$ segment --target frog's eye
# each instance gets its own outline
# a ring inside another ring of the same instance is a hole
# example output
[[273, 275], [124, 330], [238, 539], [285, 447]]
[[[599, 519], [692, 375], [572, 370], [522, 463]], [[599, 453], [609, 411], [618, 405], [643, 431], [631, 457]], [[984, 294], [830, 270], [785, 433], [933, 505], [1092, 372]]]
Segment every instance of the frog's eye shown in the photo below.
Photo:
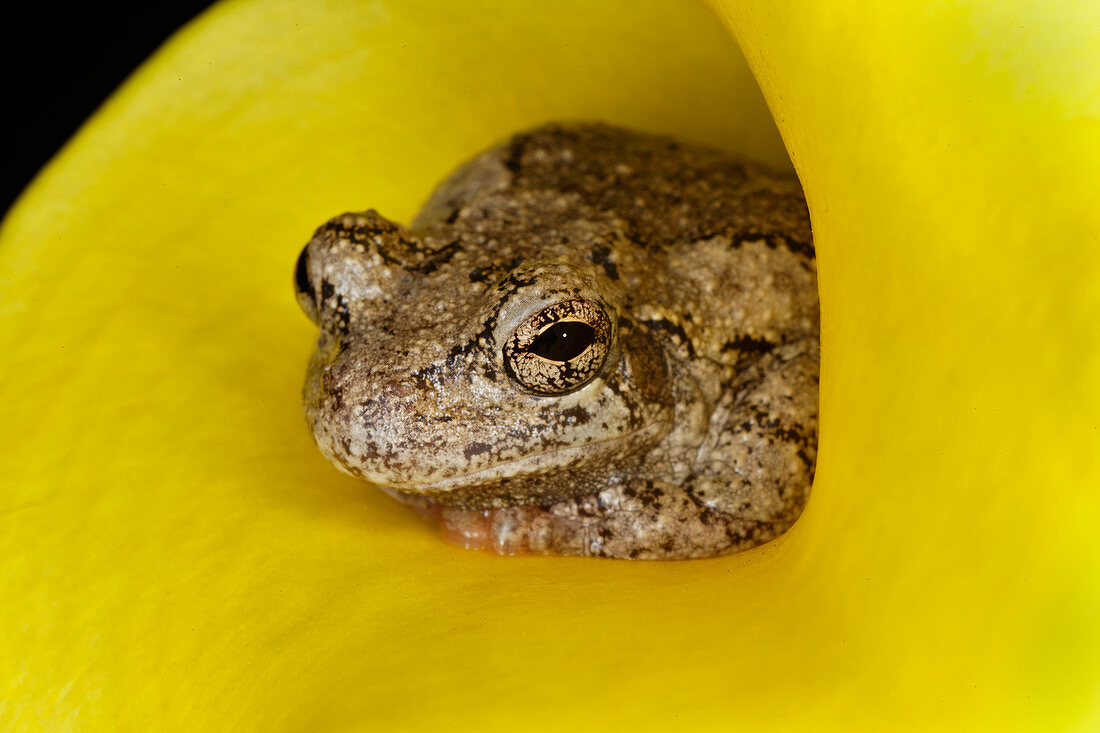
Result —
[[519, 326], [506, 341], [503, 350], [505, 368], [509, 375], [530, 392], [542, 395], [560, 395], [576, 390], [588, 383], [599, 373], [611, 350], [612, 331], [611, 322], [603, 307], [590, 300], [569, 300], [552, 305], [535, 314]]
[[302, 249], [297, 261], [295, 271], [295, 289], [299, 304], [312, 321], [317, 322], [317, 310], [316, 295], [309, 278], [309, 245]]

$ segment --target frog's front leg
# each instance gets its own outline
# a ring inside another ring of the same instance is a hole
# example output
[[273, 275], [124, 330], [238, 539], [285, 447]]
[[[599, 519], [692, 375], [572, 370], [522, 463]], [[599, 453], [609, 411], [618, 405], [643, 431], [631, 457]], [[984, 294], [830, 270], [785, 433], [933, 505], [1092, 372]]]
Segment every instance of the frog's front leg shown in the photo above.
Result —
[[741, 365], [739, 377], [723, 395], [712, 416], [709, 436], [700, 450], [690, 488], [693, 495], [714, 510], [771, 525], [779, 535], [796, 520], [807, 500], [815, 471], [818, 422], [818, 375], [819, 347], [816, 335], [776, 346], [749, 366]]
[[635, 479], [592, 496], [562, 501], [544, 508], [528, 506], [503, 508], [492, 513], [488, 528], [488, 539], [493, 549], [502, 554], [521, 552], [637, 559], [678, 559], [710, 556], [749, 547], [774, 537], [768, 523], [738, 517], [708, 506], [688, 488], [649, 480]]

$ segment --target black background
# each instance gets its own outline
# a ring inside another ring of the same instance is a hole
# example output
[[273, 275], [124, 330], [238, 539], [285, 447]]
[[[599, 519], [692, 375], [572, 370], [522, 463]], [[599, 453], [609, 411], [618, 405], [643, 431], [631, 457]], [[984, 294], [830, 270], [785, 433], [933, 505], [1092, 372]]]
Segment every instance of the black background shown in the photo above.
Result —
[[6, 145], [0, 211], [5, 211], [36, 174], [107, 97], [169, 36], [211, 3], [181, 0], [176, 2], [116, 5], [109, 3], [89, 3], [82, 9], [62, 9], [44, 2], [8, 8], [0, 28], [0, 49], [4, 63], [3, 116], [7, 121]]

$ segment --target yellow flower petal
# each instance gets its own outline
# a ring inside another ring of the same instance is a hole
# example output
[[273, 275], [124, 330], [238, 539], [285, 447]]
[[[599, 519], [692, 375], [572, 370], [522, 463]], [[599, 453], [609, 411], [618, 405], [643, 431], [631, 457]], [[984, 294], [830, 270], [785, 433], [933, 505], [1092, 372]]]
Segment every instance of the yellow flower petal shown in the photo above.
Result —
[[835, 584], [840, 614], [862, 621], [861, 638], [874, 647], [852, 675], [871, 691], [867, 707], [900, 713], [919, 729], [945, 719], [989, 729], [1100, 730], [1100, 533], [1100, 112], [1100, 9], [1095, 3], [964, 2], [930, 8], [925, 2], [833, 3], [815, 11], [790, 2], [715, 2], [747, 53], [807, 191], [818, 252], [823, 314], [822, 451], [811, 516], [801, 525], [804, 554], [835, 556], [821, 580]]
[[1098, 452], [1097, 243], [1096, 88], [1086, 89], [1095, 27], [1070, 4], [1053, 13], [964, 6], [938, 12], [737, 8], [723, 10], [755, 65], [810, 196], [821, 254], [825, 338], [821, 469], [808, 514], [781, 541], [742, 556], [685, 563], [619, 563], [532, 557], [504, 559], [449, 547], [402, 507], [331, 468], [313, 447], [299, 413], [299, 388], [314, 333], [290, 294], [293, 258], [315, 225], [338, 210], [375, 206], [393, 218], [408, 218], [432, 185], [459, 160], [511, 132], [548, 119], [593, 118], [675, 133], [781, 162], [784, 152], [735, 44], [703, 9], [677, 2], [401, 2], [305, 4], [286, 1], [224, 3], [178, 35], [107, 104], [21, 199], [0, 229], [0, 426], [1, 729], [400, 729], [793, 729], [1063, 728], [1092, 716], [1100, 655], [1096, 566]]

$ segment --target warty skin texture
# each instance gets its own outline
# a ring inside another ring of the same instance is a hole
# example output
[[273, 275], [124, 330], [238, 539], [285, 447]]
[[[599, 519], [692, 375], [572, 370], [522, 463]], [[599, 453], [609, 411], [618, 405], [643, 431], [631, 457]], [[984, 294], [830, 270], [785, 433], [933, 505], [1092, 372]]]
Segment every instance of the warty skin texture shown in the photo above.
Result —
[[[474, 159], [440, 185], [409, 229], [370, 211], [336, 217], [320, 228], [299, 258], [296, 280], [301, 306], [322, 329], [304, 389], [305, 412], [320, 450], [338, 466], [420, 507], [440, 505], [461, 533], [484, 534], [499, 553], [527, 551], [634, 558], [694, 558], [741, 550], [772, 539], [792, 524], [806, 503], [816, 458], [818, 339], [816, 271], [805, 204], [797, 181], [712, 150], [601, 125], [540, 127]], [[530, 320], [571, 300], [583, 304], [580, 313], [605, 313], [608, 329], [598, 329], [601, 359], [577, 357], [600, 366], [586, 376], [551, 362], [550, 394], [522, 384], [506, 343]]]

